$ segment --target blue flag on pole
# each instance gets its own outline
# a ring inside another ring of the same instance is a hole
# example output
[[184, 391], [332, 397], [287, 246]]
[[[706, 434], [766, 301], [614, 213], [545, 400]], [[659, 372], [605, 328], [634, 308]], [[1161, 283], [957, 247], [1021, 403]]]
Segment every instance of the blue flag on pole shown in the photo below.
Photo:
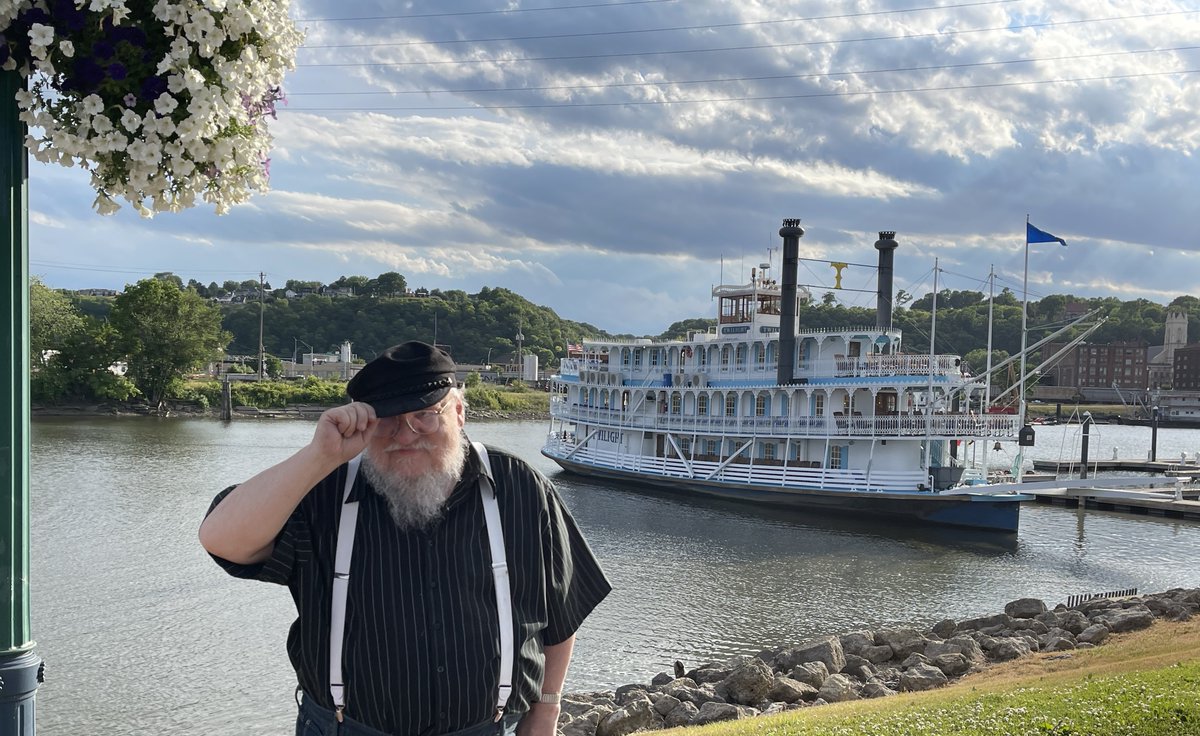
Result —
[[1027, 244], [1034, 243], [1040, 243], [1057, 242], [1065, 246], [1067, 245], [1065, 240], [1061, 238], [1040, 229], [1027, 222]]

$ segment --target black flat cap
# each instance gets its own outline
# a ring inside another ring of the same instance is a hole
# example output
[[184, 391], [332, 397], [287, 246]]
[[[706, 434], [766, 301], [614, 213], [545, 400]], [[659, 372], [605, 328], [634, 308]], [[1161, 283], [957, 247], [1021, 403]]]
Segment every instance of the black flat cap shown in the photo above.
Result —
[[391, 347], [367, 364], [348, 382], [346, 390], [351, 399], [372, 405], [378, 417], [387, 417], [427, 408], [441, 401], [456, 383], [454, 360], [444, 350], [419, 341], [410, 341]]

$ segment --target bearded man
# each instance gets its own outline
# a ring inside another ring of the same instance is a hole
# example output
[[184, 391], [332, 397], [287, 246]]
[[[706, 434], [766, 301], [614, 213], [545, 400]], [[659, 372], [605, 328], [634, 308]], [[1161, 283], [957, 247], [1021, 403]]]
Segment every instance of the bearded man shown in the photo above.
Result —
[[516, 456], [466, 440], [464, 398], [455, 385], [454, 363], [446, 352], [425, 343], [407, 342], [389, 349], [365, 366], [346, 386], [352, 403], [324, 412], [309, 444], [285, 461], [218, 495], [200, 529], [201, 544], [230, 575], [287, 585], [298, 609], [286, 646], [298, 679], [297, 736], [478, 736], [516, 733], [522, 736], [553, 736], [576, 629], [611, 588], [552, 483]]

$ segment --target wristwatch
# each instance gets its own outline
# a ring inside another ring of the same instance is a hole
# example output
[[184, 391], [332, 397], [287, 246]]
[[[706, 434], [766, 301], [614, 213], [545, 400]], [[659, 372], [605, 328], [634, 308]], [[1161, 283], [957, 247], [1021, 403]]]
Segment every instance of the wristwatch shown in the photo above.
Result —
[[562, 694], [559, 692], [548, 693], [544, 692], [541, 694], [538, 702], [545, 704], [561, 704]]

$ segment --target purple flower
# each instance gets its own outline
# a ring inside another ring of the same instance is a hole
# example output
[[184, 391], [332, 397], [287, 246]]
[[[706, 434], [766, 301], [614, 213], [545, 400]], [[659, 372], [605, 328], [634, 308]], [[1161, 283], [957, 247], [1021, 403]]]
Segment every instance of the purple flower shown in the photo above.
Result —
[[134, 94], [130, 93], [124, 96], [123, 101], [126, 106], [130, 108], [135, 107], [138, 101], [137, 97]]
[[68, 80], [73, 88], [86, 94], [95, 91], [104, 79], [104, 70], [90, 58], [77, 58], [73, 66], [72, 78]]
[[93, 55], [98, 60], [106, 60], [114, 56], [115, 50], [112, 44], [103, 40], [99, 40], [93, 46]]
[[84, 28], [86, 19], [84, 11], [77, 9], [74, 0], [50, 0], [50, 14], [56, 21], [57, 28], [76, 32]]
[[154, 75], [146, 78], [142, 83], [141, 88], [141, 98], [149, 100], [154, 100], [167, 91], [167, 80], [159, 75]]
[[127, 71], [124, 65], [120, 63], [112, 63], [107, 68], [108, 77], [114, 81], [120, 81], [126, 79], [127, 75]]

